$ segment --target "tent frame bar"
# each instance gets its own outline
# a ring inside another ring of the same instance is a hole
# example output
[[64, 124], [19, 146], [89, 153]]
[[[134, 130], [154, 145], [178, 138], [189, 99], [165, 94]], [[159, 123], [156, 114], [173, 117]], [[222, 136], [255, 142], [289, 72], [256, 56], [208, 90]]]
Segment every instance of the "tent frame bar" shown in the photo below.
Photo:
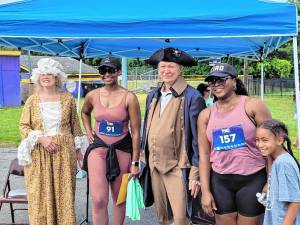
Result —
[[56, 36], [58, 37], [50, 36], [20, 36], [6, 35], [2, 35], [2, 37], [11, 38], [31, 38], [58, 39], [71, 39], [75, 40], [82, 39], [193, 39], [195, 38], [200, 39], [221, 38], [226, 38], [224, 39], [231, 38], [244, 38], [251, 37], [249, 38], [256, 37], [288, 37], [295, 36], [298, 34], [296, 33], [286, 33], [282, 34], [272, 34], [252, 35], [245, 35], [225, 36], [175, 36], [131, 36], [133, 37], [128, 36], [124, 37], [125, 36], [109, 36], [101, 37], [97, 36], [91, 37], [93, 36], [72, 37], [66, 36], [67, 37], [61, 36]]

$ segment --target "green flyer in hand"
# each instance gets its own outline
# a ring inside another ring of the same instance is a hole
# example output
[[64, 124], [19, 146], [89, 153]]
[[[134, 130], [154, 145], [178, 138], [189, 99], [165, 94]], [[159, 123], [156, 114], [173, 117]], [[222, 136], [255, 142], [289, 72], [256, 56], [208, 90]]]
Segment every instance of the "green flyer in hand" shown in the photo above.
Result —
[[138, 180], [139, 179], [133, 178], [129, 181], [127, 188], [126, 207], [126, 216], [127, 216], [133, 220], [140, 220], [140, 214], [139, 209], [145, 207], [143, 201], [143, 196], [142, 189]]

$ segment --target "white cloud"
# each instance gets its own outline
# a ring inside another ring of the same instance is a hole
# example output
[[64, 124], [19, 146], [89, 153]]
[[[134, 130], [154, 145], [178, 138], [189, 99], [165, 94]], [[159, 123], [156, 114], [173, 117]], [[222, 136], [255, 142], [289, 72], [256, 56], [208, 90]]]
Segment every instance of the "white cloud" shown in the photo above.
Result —
[[0, 6], [11, 4], [19, 3], [27, 1], [25, 0], [0, 0]]

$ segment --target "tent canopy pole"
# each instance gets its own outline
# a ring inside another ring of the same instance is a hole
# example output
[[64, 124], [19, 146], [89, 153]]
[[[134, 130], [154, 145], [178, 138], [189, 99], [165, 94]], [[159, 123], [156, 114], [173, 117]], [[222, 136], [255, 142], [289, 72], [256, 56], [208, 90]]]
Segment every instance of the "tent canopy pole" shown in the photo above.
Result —
[[81, 86], [82, 70], [82, 58], [80, 58], [79, 69], [79, 78], [78, 83], [78, 87], [77, 91], [78, 89], [77, 96], [77, 113], [79, 113], [80, 109], [80, 104], [81, 90]]
[[127, 73], [127, 59], [126, 57], [122, 57], [122, 85], [124, 88], [128, 88]]
[[300, 157], [300, 147], [299, 143], [300, 139], [300, 107], [299, 88], [299, 76], [298, 59], [298, 55], [297, 48], [298, 50], [297, 43], [297, 36], [293, 37], [293, 50], [294, 68], [294, 72], [295, 86], [296, 104], [297, 123], [297, 128], [298, 146], [299, 153], [298, 157]]
[[264, 100], [264, 68], [263, 61], [261, 61], [261, 81], [260, 90], [261, 88], [260, 92], [260, 96], [262, 101]]

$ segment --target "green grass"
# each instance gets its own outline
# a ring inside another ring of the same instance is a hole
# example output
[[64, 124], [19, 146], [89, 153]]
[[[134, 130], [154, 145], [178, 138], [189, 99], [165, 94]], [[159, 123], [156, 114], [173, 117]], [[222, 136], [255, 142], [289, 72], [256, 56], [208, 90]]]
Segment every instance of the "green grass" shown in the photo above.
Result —
[[14, 108], [0, 108], [0, 147], [7, 147], [16, 146], [19, 142], [20, 141], [19, 128], [18, 129], [20, 115], [21, 113], [22, 107], [18, 107]]
[[[293, 143], [295, 139], [297, 134], [297, 124], [295, 118], [294, 120], [295, 105], [293, 101], [292, 96], [275, 96], [269, 95], [271, 96], [265, 96], [265, 101], [271, 111], [273, 117], [282, 121], [287, 124], [290, 132], [290, 137]], [[0, 108], [0, 147], [7, 147], [16, 146], [19, 144], [20, 140], [18, 125], [22, 107], [18, 107], [16, 108]], [[137, 95], [140, 103], [141, 113], [143, 117], [145, 111], [145, 107], [146, 93], [138, 93]], [[299, 159], [298, 151], [294, 151]], [[192, 83], [193, 87], [197, 83]]]
[[[7, 107], [9, 108], [0, 108], [0, 148], [3, 147], [17, 147], [20, 141], [19, 126], [19, 121], [22, 110], [23, 107], [17, 107], [13, 108]], [[137, 94], [138, 99], [140, 103], [141, 113], [143, 115], [144, 115], [146, 98], [147, 94], [143, 93], [139, 93], [141, 94]], [[83, 101], [83, 100], [81, 100], [80, 104], [82, 107]], [[81, 126], [83, 127], [82, 124], [81, 122]], [[94, 119], [92, 122], [93, 123]]]
[[[293, 144], [297, 136], [297, 123], [296, 119], [294, 119], [295, 110], [296, 110], [295, 104], [293, 101], [293, 97], [291, 96], [265, 96], [265, 101], [271, 112], [274, 119], [276, 119], [280, 120], [285, 123], [288, 127], [289, 131], [289, 136]], [[297, 159], [299, 159], [299, 151], [294, 147], [293, 147], [294, 152]]]
[[142, 117], [142, 119], [145, 113], [146, 101], [147, 94], [145, 93], [141, 93], [137, 94], [137, 95], [140, 105], [141, 113]]
[[265, 96], [265, 101], [267, 105], [271, 111], [272, 115], [273, 118], [278, 119], [285, 123], [288, 127], [290, 132], [290, 136], [292, 137], [296, 137], [297, 126], [297, 122], [294, 118], [295, 111], [296, 109], [295, 104], [293, 101], [292, 96]]

